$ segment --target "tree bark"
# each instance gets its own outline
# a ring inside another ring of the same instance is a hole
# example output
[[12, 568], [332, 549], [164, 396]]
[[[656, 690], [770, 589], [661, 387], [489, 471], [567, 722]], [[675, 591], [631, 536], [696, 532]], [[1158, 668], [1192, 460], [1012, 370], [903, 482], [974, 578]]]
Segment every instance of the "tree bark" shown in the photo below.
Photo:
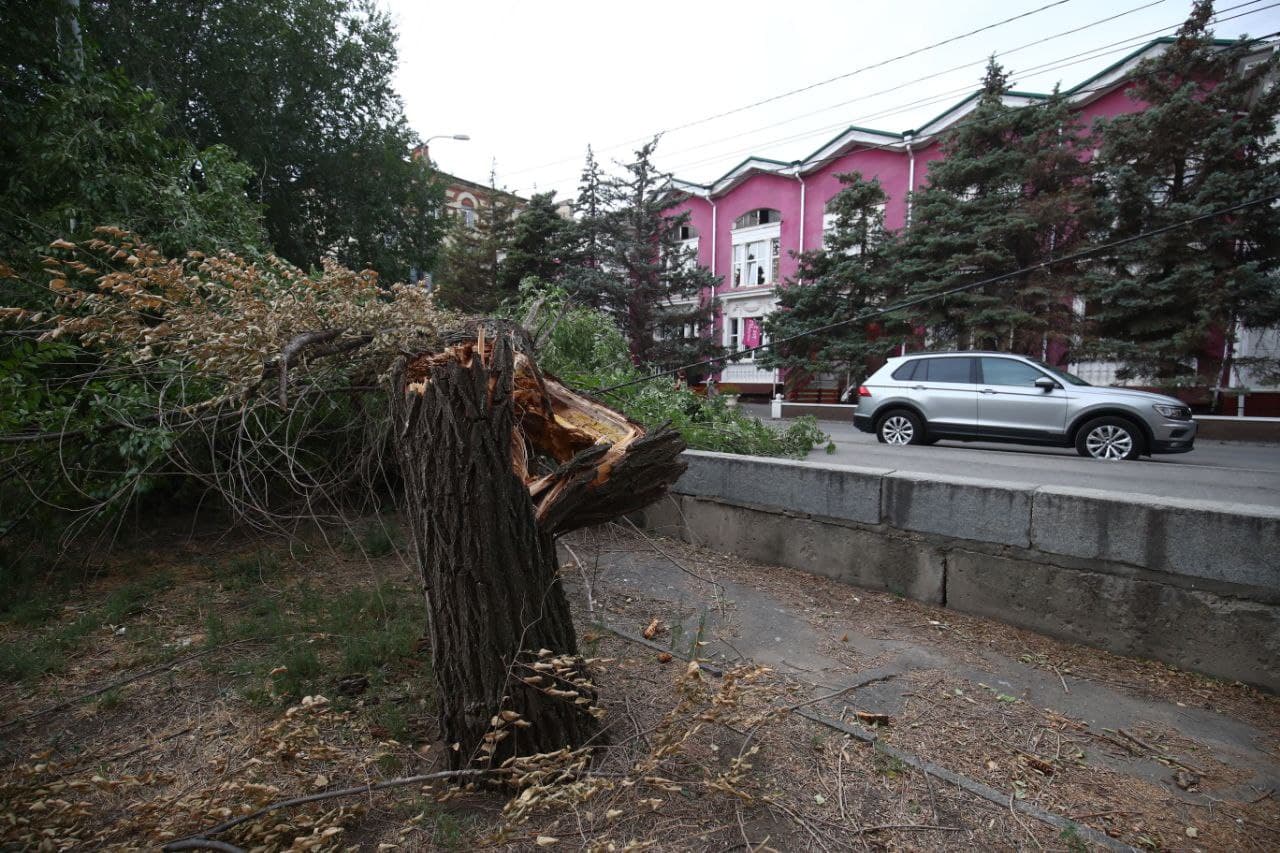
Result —
[[507, 757], [579, 747], [598, 732], [598, 709], [587, 669], [578, 654], [570, 610], [559, 581], [554, 535], [638, 509], [660, 496], [685, 468], [678, 455], [685, 445], [669, 429], [650, 434], [623, 416], [542, 376], [529, 353], [528, 339], [518, 327], [487, 322], [446, 350], [399, 359], [392, 371], [393, 423], [415, 556], [423, 576], [442, 736], [453, 768], [500, 765]]

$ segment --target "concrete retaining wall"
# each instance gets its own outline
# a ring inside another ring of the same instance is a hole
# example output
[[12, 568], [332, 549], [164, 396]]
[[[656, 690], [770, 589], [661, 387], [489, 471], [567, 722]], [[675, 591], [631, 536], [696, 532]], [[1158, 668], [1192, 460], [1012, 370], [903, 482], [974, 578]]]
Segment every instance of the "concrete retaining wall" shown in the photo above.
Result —
[[645, 523], [660, 532], [757, 561], [782, 565], [987, 617], [1121, 653], [1154, 658], [1219, 677], [1252, 683], [1280, 692], [1280, 509], [947, 477], [902, 474], [880, 469], [838, 466], [689, 451], [689, 470], [673, 489], [673, 496], [644, 511]]

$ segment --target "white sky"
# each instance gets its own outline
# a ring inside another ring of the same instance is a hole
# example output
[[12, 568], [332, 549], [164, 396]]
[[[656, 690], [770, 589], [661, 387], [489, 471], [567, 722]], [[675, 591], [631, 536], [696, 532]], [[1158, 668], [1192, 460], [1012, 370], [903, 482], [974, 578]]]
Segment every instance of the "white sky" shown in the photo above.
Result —
[[[467, 133], [472, 141], [434, 140], [431, 157], [447, 172], [485, 183], [494, 165], [499, 185], [523, 194], [555, 188], [560, 198], [573, 197], [588, 143], [607, 169], [628, 158], [639, 140], [668, 129], [657, 150], [658, 165], [687, 180], [708, 183], [751, 154], [788, 161], [806, 156], [851, 123], [899, 133], [922, 124], [977, 87], [987, 56], [994, 52], [1011, 73], [1014, 89], [1048, 92], [1057, 81], [1067, 89], [1155, 37], [1172, 34], [1191, 8], [1191, 0], [1066, 0], [1029, 16], [807, 91], [683, 129], [670, 129], [849, 72], [1048, 5], [1056, 0], [880, 0], [770, 0], [645, 0], [625, 4], [616, 0], [462, 0], [383, 0], [399, 28], [400, 65], [396, 81], [411, 124], [420, 135]], [[1218, 37], [1261, 36], [1280, 29], [1280, 0], [1218, 0]], [[1014, 50], [1042, 38], [1045, 43]]]

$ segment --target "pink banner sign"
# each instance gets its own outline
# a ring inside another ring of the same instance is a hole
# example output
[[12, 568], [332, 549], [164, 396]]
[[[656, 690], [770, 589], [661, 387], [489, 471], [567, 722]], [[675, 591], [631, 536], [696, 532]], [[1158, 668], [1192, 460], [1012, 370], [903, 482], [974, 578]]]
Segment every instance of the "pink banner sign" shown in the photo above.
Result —
[[742, 339], [742, 346], [745, 348], [753, 348], [759, 346], [762, 340], [762, 332], [760, 321], [756, 318], [747, 318], [743, 320]]

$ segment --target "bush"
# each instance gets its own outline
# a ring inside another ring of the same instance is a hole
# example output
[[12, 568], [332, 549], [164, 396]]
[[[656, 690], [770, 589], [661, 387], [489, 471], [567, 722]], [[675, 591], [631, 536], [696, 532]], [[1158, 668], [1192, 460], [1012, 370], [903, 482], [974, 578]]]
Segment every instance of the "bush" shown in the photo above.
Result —
[[[600, 395], [604, 401], [650, 429], [667, 424], [679, 431], [690, 448], [740, 454], [803, 458], [816, 446], [830, 441], [812, 417], [799, 418], [780, 431], [737, 409], [728, 407], [722, 398], [705, 398], [686, 388], [677, 388], [673, 377], [661, 377]], [[538, 290], [539, 284], [530, 279], [524, 288], [525, 304], [521, 308], [521, 317], [536, 298], [544, 300], [540, 314], [547, 339], [538, 355], [541, 368], [575, 389], [586, 393], [642, 378], [647, 374], [631, 365], [625, 338], [609, 316], [598, 310], [566, 304], [567, 296], [557, 288]]]

